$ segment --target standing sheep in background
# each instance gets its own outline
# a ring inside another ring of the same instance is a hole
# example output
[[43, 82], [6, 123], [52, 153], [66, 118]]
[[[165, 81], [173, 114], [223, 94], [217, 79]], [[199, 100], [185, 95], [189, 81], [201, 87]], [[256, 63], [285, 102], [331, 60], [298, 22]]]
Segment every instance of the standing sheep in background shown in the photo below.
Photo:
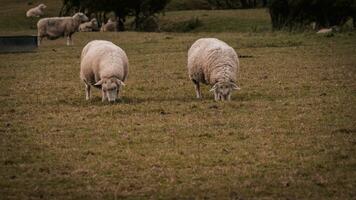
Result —
[[88, 22], [87, 22], [80, 24], [79, 29], [80, 32], [87, 32], [96, 31], [100, 28], [98, 28], [98, 23], [96, 19], [97, 18], [94, 18], [92, 19]]
[[45, 4], [41, 4], [37, 6], [37, 7], [29, 9], [26, 13], [26, 16], [29, 17], [40, 17], [44, 15], [44, 10], [47, 6]]
[[201, 98], [200, 83], [208, 84], [213, 86], [210, 91], [214, 92], [214, 96], [216, 101], [223, 100], [230, 100], [232, 90], [237, 90], [241, 89], [236, 85], [236, 75], [238, 71], [239, 66], [239, 62], [238, 57], [236, 53], [233, 48], [226, 44], [226, 43], [215, 38], [203, 38], [196, 41], [191, 47], [188, 52], [188, 73], [190, 78], [193, 82], [195, 86], [196, 94], [197, 98]]
[[117, 30], [117, 22], [111, 19], [109, 19], [106, 24], [103, 24], [100, 30], [102, 32], [116, 32]]
[[87, 16], [82, 13], [77, 13], [72, 17], [58, 17], [44, 18], [39, 20], [37, 24], [38, 34], [38, 44], [39, 46], [41, 42], [44, 37], [48, 37], [46, 38], [51, 40], [56, 39], [60, 37], [67, 37], [67, 45], [73, 44], [72, 37], [73, 34], [78, 30], [79, 26], [82, 22], [88, 21], [88, 20]]
[[91, 86], [101, 88], [102, 92], [102, 99], [103, 103], [107, 98], [110, 103], [114, 101], [118, 98], [119, 100], [119, 94], [121, 86], [125, 86], [124, 81], [126, 80], [128, 73], [128, 66], [129, 68], [128, 59], [126, 53], [119, 47], [111, 42], [102, 40], [95, 40], [90, 42], [83, 48], [81, 56], [81, 63], [80, 78], [84, 81], [86, 88], [86, 100], [89, 100], [91, 96]]

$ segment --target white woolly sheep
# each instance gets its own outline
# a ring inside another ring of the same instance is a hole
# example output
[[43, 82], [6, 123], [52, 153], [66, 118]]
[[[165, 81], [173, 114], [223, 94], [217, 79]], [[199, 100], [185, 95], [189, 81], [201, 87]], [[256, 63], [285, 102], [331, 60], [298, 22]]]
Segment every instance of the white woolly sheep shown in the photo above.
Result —
[[236, 84], [236, 75], [238, 71], [239, 66], [239, 62], [238, 57], [234, 49], [228, 45], [224, 42], [215, 38], [201, 38], [196, 41], [191, 47], [188, 52], [188, 73], [190, 78], [194, 84], [196, 92], [196, 97], [201, 99], [200, 82], [206, 84], [212, 85], [211, 92], [214, 92], [214, 96], [216, 101], [223, 100], [231, 100], [231, 91], [240, 89]]
[[36, 7], [30, 9], [26, 12], [26, 16], [29, 17], [40, 17], [44, 15], [44, 10], [47, 6], [45, 4], [41, 4]]
[[332, 26], [331, 28], [325, 28], [321, 29], [316, 33], [319, 34], [327, 34], [335, 32], [339, 32], [340, 31], [340, 27], [336, 26]]
[[116, 32], [117, 30], [117, 22], [111, 19], [109, 19], [105, 25], [104, 23], [101, 27], [100, 31], [103, 32]]
[[92, 19], [88, 22], [87, 22], [80, 24], [79, 29], [79, 31], [83, 32], [87, 32], [96, 31], [98, 30], [98, 23], [96, 19], [97, 18], [94, 18]]
[[51, 40], [56, 39], [60, 37], [67, 37], [67, 45], [73, 44], [72, 37], [72, 36], [78, 29], [79, 25], [83, 22], [88, 21], [88, 19], [86, 15], [82, 13], [77, 13], [71, 17], [58, 17], [44, 18], [39, 20], [37, 24], [38, 34], [38, 44], [39, 46], [41, 42], [44, 37]]
[[83, 48], [81, 56], [81, 63], [80, 78], [84, 81], [85, 85], [86, 96], [86, 100], [89, 100], [91, 96], [91, 86], [101, 88], [102, 92], [102, 100], [103, 102], [107, 99], [110, 103], [120, 98], [119, 94], [121, 86], [125, 86], [124, 82], [128, 75], [128, 69], [129, 65], [127, 56], [125, 52], [119, 47], [111, 42], [102, 40], [95, 40], [90, 42]]
[[317, 33], [317, 34], [321, 34], [332, 33], [333, 31], [333, 29], [331, 28], [326, 29], [324, 28], [325, 29], [320, 29]]

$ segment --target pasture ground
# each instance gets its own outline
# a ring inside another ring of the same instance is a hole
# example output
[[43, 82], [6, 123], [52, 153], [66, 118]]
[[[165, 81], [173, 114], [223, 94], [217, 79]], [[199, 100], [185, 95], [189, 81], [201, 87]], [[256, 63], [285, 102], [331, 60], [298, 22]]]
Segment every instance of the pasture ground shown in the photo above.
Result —
[[[356, 114], [356, 32], [339, 33], [331, 37], [319, 36], [312, 33], [256, 32], [243, 32], [149, 33], [126, 32], [120, 33], [78, 33], [74, 35], [74, 46], [66, 47], [64, 39], [45, 41], [36, 53], [0, 54], [0, 199], [140, 199], [145, 198], [162, 199], [353, 199], [356, 195]], [[195, 99], [193, 85], [188, 79], [186, 67], [187, 49], [199, 37], [216, 37], [228, 42], [241, 56], [241, 66], [238, 81], [242, 90], [233, 94], [231, 102], [214, 102], [208, 86], [203, 87], [203, 100]], [[112, 41], [125, 49], [130, 61], [130, 70], [122, 101], [114, 104], [102, 103], [99, 90], [93, 90], [93, 100], [85, 101], [84, 86], [79, 77], [79, 59], [81, 51], [85, 44], [94, 39], [103, 39]], [[8, 29], [5, 33], [33, 32], [29, 30]]]

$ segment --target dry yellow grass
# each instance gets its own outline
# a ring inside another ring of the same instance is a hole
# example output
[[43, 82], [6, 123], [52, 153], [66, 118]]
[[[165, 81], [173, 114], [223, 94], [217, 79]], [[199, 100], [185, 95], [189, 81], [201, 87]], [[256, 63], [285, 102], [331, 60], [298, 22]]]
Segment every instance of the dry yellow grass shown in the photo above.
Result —
[[[355, 37], [353, 33], [336, 35], [330, 38], [302, 34], [290, 35], [282, 33], [250, 34], [209, 34], [205, 33], [191, 34], [141, 33], [127, 32], [123, 33], [79, 33], [74, 36], [75, 45], [71, 47], [64, 46], [65, 40], [45, 41], [36, 53], [10, 54], [0, 54], [1, 91], [0, 96], [1, 122], [0, 193], [3, 199], [43, 198], [48, 199], [81, 199], [148, 198], [177, 199], [194, 198], [224, 199], [235, 197], [243, 198], [336, 199], [351, 199], [355, 194], [355, 115]], [[241, 72], [238, 79], [243, 90], [233, 95], [233, 101], [228, 103], [215, 103], [207, 87], [203, 88], [204, 100], [195, 100], [193, 86], [188, 79], [186, 69], [186, 52], [190, 44], [198, 38], [207, 36], [217, 37], [232, 45], [240, 55], [249, 55], [253, 58], [241, 58]], [[82, 47], [91, 39], [106, 39], [114, 42], [126, 50], [130, 60], [130, 74], [123, 95], [123, 101], [115, 104], [101, 103], [99, 91], [95, 90], [93, 101], [85, 101], [84, 86], [79, 79], [79, 57]]]
[[[124, 32], [120, 33], [75, 33], [73, 46], [65, 47], [65, 40], [47, 41], [35, 53], [0, 54], [0, 199], [230, 199], [355, 199], [356, 169], [356, 114], [356, 34], [352, 32], [337, 34], [333, 37], [317, 36], [311, 33], [299, 34], [277, 33], [226, 33], [202, 32], [193, 34]], [[242, 56], [239, 77], [240, 92], [234, 93], [232, 102], [215, 103], [208, 87], [203, 87], [203, 100], [195, 99], [193, 84], [189, 81], [186, 68], [187, 49], [199, 37], [217, 37], [229, 43]], [[100, 92], [94, 89], [92, 101], [85, 101], [84, 85], [79, 78], [79, 56], [84, 45], [95, 38], [113, 41], [125, 50], [130, 60], [130, 71], [122, 102], [111, 104], [101, 102]], [[32, 33], [34, 30], [18, 30], [14, 28], [0, 32], [5, 34]]]

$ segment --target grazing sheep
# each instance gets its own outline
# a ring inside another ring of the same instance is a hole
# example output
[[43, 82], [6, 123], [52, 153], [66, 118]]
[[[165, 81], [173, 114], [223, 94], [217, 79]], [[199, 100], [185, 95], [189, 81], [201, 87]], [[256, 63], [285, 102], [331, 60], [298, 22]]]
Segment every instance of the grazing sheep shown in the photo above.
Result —
[[46, 37], [51, 40], [56, 39], [60, 37], [67, 37], [67, 45], [73, 44], [72, 37], [73, 34], [77, 31], [80, 24], [85, 21], [89, 21], [86, 15], [82, 13], [77, 13], [72, 17], [58, 17], [44, 18], [39, 20], [37, 24], [38, 34], [38, 44], [39, 46], [41, 42], [44, 37]]
[[45, 4], [41, 4], [37, 6], [37, 7], [29, 9], [26, 13], [26, 16], [29, 17], [40, 17], [44, 15], [44, 10], [47, 6]]
[[109, 19], [106, 24], [103, 24], [100, 30], [102, 32], [116, 32], [117, 30], [117, 22], [111, 19]]
[[80, 24], [79, 29], [79, 31], [83, 32], [87, 32], [96, 31], [98, 30], [98, 23], [96, 19], [97, 18], [93, 18], [92, 20], [91, 18], [91, 21]]
[[190, 78], [193, 82], [195, 87], [196, 93], [197, 98], [201, 98], [200, 82], [207, 84], [212, 85], [211, 92], [214, 92], [214, 96], [216, 101], [223, 100], [231, 100], [231, 91], [240, 89], [236, 84], [236, 75], [238, 71], [239, 66], [239, 62], [238, 57], [236, 53], [233, 48], [226, 44], [226, 43], [215, 38], [203, 38], [197, 40], [191, 47], [188, 52], [188, 73]]
[[91, 86], [101, 88], [102, 92], [102, 99], [103, 103], [107, 98], [110, 103], [114, 101], [118, 98], [119, 100], [119, 94], [121, 86], [125, 86], [124, 81], [126, 80], [128, 73], [128, 67], [129, 67], [127, 55], [122, 49], [111, 42], [102, 40], [95, 40], [90, 42], [83, 48], [81, 56], [81, 63], [80, 78], [84, 81], [86, 88], [86, 100], [90, 99], [91, 94], [90, 90]]

